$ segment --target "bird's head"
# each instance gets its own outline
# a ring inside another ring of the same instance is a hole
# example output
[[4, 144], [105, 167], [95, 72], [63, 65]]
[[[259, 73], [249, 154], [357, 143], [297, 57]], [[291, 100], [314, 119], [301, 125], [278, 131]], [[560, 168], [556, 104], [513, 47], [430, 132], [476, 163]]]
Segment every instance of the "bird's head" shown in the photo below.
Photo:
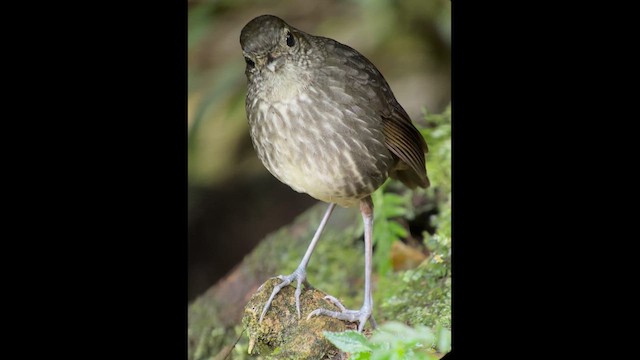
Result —
[[246, 64], [246, 69], [245, 73], [249, 77], [253, 74], [267, 72], [276, 73], [282, 69], [286, 64], [295, 64], [303, 52], [306, 41], [300, 31], [292, 27], [278, 17], [270, 15], [263, 15], [255, 18], [245, 25], [241, 32], [240, 41]]

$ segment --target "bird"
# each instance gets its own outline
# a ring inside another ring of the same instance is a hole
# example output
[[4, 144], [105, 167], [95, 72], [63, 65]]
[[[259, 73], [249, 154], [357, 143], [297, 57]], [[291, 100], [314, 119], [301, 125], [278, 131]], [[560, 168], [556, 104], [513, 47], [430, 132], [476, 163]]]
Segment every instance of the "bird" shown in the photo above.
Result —
[[276, 276], [281, 282], [275, 286], [261, 313], [259, 323], [263, 320], [274, 298], [284, 287], [296, 282], [295, 301], [299, 320], [301, 286], [312, 287], [307, 280], [306, 268], [323, 230], [336, 206], [347, 207], [359, 206], [364, 226], [365, 260], [365, 282], [363, 305], [357, 310], [346, 309], [333, 295], [325, 297], [341, 311], [333, 311], [321, 308], [310, 312], [307, 317], [326, 316], [358, 324], [358, 331], [362, 332], [369, 318], [374, 329], [372, 289], [372, 245], [374, 209], [371, 195], [390, 177], [398, 180], [411, 189], [430, 187], [425, 160], [428, 149], [426, 142], [394, 95], [388, 83], [373, 63], [355, 49], [330, 38], [311, 35], [290, 25], [275, 15], [261, 15], [250, 20], [241, 30], [240, 43], [246, 65], [247, 91], [245, 106], [252, 144], [261, 162], [274, 177], [294, 190], [329, 204], [300, 264], [292, 274]]

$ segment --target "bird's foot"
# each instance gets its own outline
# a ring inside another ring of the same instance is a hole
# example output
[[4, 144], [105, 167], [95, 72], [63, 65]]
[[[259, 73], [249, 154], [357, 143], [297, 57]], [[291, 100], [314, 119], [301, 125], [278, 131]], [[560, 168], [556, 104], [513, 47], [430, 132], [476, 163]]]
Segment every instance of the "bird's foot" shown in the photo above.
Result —
[[295, 280], [297, 280], [297, 285], [295, 293], [296, 306], [299, 320], [301, 318], [300, 305], [300, 298], [302, 287], [303, 282], [307, 288], [312, 288], [310, 284], [306, 281], [306, 270], [304, 269], [298, 268], [291, 274], [287, 276], [281, 275], [277, 276], [278, 279], [282, 280], [282, 282], [274, 287], [270, 297], [265, 304], [259, 320], [261, 323], [272, 302], [276, 294], [284, 287], [290, 284]]
[[375, 321], [371, 315], [372, 314], [372, 310], [371, 306], [365, 303], [360, 310], [351, 310], [347, 309], [333, 296], [328, 295], [324, 297], [340, 309], [340, 312], [332, 311], [323, 308], [319, 308], [311, 312], [307, 317], [308, 319], [314, 316], [323, 315], [345, 321], [354, 322], [358, 322], [358, 331], [362, 332], [365, 324], [368, 319], [371, 319], [371, 323], [373, 328], [377, 327]]

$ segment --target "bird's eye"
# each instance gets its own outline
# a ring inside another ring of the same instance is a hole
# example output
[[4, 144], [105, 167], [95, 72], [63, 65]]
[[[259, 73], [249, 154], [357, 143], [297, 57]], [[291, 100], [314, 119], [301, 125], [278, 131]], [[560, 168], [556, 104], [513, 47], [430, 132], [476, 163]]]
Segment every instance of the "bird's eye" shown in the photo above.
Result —
[[253, 68], [255, 65], [254, 60], [253, 62], [250, 58], [246, 57], [245, 56], [245, 61], [248, 66], [248, 67]]
[[286, 42], [289, 47], [293, 47], [295, 44], [295, 40], [291, 33], [288, 30], [286, 37]]

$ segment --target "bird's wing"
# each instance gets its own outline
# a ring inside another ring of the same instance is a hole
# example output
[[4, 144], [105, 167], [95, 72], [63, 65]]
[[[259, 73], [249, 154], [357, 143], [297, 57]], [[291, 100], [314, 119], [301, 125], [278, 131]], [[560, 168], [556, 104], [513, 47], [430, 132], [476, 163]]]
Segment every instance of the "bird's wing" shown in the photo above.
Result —
[[394, 100], [392, 106], [391, 114], [383, 115], [383, 133], [385, 136], [385, 144], [391, 152], [395, 155], [413, 171], [408, 173], [402, 167], [402, 163], [398, 168], [397, 174], [399, 179], [403, 181], [409, 187], [414, 188], [416, 185], [425, 188], [429, 186], [429, 181], [426, 173], [425, 162], [425, 153], [428, 152], [428, 147], [423, 137], [412, 123], [409, 117], [403, 108]]
[[371, 118], [379, 118], [381, 123], [369, 125], [381, 128], [387, 149], [397, 157], [399, 161], [392, 176], [399, 179], [408, 186], [412, 188], [419, 186], [426, 188], [429, 184], [425, 164], [425, 154], [429, 150], [423, 137], [413, 124], [409, 116], [396, 99], [390, 87], [380, 72], [368, 59], [351, 47], [329, 39], [328, 44], [330, 52], [337, 56], [327, 59], [326, 64], [340, 73], [332, 74], [337, 77], [342, 76], [347, 80], [345, 85], [350, 94], [360, 94], [365, 97], [368, 105], [366, 110], [372, 111]]

